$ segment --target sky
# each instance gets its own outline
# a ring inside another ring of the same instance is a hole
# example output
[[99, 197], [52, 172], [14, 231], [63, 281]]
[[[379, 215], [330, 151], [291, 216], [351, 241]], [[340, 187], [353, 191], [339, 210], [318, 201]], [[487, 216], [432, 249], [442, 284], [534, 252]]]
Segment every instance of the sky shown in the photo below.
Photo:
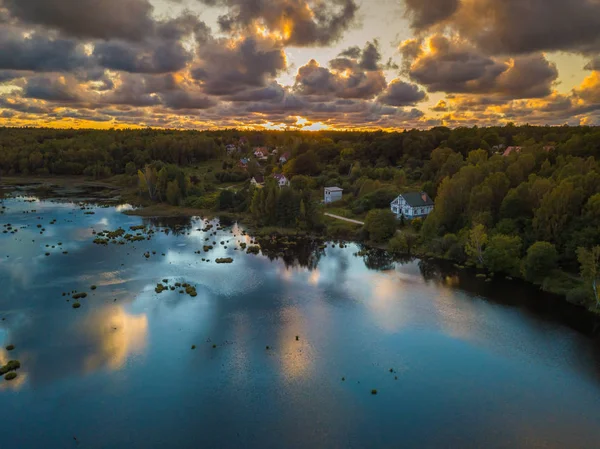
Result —
[[416, 128], [502, 125], [506, 123], [545, 125], [600, 125], [600, 0], [0, 0], [0, 126], [38, 126], [91, 128], [159, 127], [181, 129], [242, 128], [246, 129], [341, 130], [399, 130]]

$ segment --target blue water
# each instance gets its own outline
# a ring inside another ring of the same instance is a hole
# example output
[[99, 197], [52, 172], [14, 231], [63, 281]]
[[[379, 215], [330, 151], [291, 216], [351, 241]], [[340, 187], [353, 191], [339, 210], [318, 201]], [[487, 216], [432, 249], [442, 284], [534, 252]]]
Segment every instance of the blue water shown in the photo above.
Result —
[[[173, 225], [124, 215], [119, 207], [82, 209], [76, 204], [12, 198], [4, 200], [5, 212], [0, 217], [0, 232], [10, 223], [18, 232], [0, 233], [0, 363], [17, 358], [22, 366], [15, 381], [0, 380], [0, 445], [13, 448], [480, 448], [596, 448], [600, 446], [600, 352], [593, 332], [595, 321], [583, 313], [519, 284], [487, 283], [419, 261], [393, 263], [385, 254], [358, 256], [359, 246], [333, 247], [294, 259], [293, 252], [282, 258], [245, 254], [237, 243], [251, 241], [236, 224], [219, 231], [216, 237], [200, 230], [207, 224], [199, 218]], [[140, 225], [156, 230], [148, 241], [102, 246], [93, 244], [94, 232]], [[169, 290], [157, 295], [153, 289], [163, 279], [195, 285], [197, 297]], [[87, 291], [78, 310], [62, 292]], [[207, 254], [195, 254], [206, 242], [217, 246]], [[214, 264], [216, 257], [233, 257], [233, 264]], [[17, 348], [10, 352], [2, 349], [10, 343]]]

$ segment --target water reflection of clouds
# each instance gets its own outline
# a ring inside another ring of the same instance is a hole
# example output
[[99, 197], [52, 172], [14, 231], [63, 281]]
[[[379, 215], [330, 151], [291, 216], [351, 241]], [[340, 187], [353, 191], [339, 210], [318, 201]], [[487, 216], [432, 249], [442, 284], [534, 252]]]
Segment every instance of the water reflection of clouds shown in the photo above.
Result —
[[[27, 380], [27, 372], [22, 362], [21, 368], [17, 370], [17, 378], [13, 379], [12, 381], [0, 380], [0, 390], [11, 390], [15, 391], [19, 390], [26, 384]], [[3, 348], [0, 348], [0, 366], [4, 365], [10, 360], [14, 359], [13, 354], [10, 353]], [[27, 359], [21, 359], [21, 362], [25, 361]]]
[[85, 318], [77, 332], [85, 335], [85, 340], [93, 343], [83, 362], [84, 370], [87, 374], [102, 368], [107, 368], [111, 370], [119, 370], [129, 358], [141, 356], [146, 349], [148, 336], [148, 320], [146, 314], [132, 315], [123, 306], [114, 306], [105, 308], [95, 311]]

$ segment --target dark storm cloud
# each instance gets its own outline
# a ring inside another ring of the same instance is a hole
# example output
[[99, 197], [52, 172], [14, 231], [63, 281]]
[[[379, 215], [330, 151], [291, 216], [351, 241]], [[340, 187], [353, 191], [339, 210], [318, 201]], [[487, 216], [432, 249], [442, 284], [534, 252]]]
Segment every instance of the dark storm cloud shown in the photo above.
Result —
[[412, 28], [419, 30], [425, 29], [439, 22], [447, 19], [455, 13], [459, 6], [459, 0], [404, 0], [406, 7], [406, 16], [409, 20]]
[[280, 33], [285, 44], [299, 46], [327, 45], [337, 41], [345, 30], [354, 22], [358, 7], [355, 0], [330, 0], [326, 2], [317, 0], [199, 0], [205, 4], [211, 6], [218, 6], [228, 8], [228, 12], [219, 18], [219, 23], [221, 30], [227, 33], [234, 32], [241, 32], [258, 24], [266, 26], [269, 31]]
[[381, 95], [379, 96], [378, 101], [383, 104], [393, 106], [406, 106], [413, 105], [421, 101], [425, 100], [427, 96], [426, 93], [419, 89], [418, 85], [404, 82], [398, 79], [392, 81]]
[[152, 16], [153, 7], [148, 0], [5, 0], [1, 1], [13, 17], [25, 23], [42, 25], [72, 36], [104, 39], [119, 38], [133, 40], [139, 40], [153, 31], [154, 23]]
[[379, 44], [377, 40], [367, 43], [360, 56], [360, 61], [359, 63], [361, 68], [368, 71], [374, 71], [379, 69], [379, 65], [381, 58], [381, 54], [379, 50]]
[[141, 41], [135, 42], [121, 40], [101, 41], [96, 43], [93, 55], [101, 66], [112, 70], [123, 71], [131, 73], [147, 73], [152, 74], [174, 72], [181, 70], [193, 59], [193, 52], [184, 48], [182, 40], [187, 37], [193, 35], [199, 43], [208, 40], [210, 31], [206, 25], [190, 14], [185, 14], [177, 18], [161, 22], [155, 22], [155, 32]]
[[408, 17], [412, 20], [412, 26], [418, 31], [425, 31], [433, 25], [447, 26], [486, 51], [495, 54], [520, 54], [541, 51], [550, 51], [561, 50], [588, 53], [600, 50], [600, 3], [596, 0], [462, 0], [459, 4], [454, 0], [404, 0]]
[[83, 94], [76, 81], [72, 78], [67, 78], [63, 76], [43, 75], [29, 77], [23, 91], [23, 97], [61, 103], [76, 103], [81, 102], [84, 98]]
[[6, 26], [0, 28], [0, 69], [17, 70], [26, 70], [42, 72], [51, 71], [72, 71], [90, 65], [90, 59], [85, 53], [83, 46], [79, 42], [69, 39], [51, 38], [38, 32], [27, 35], [21, 30], [14, 27]]
[[224, 100], [238, 102], [270, 101], [278, 101], [282, 100], [286, 93], [284, 88], [276, 82], [274, 82], [267, 86], [267, 87], [255, 89], [249, 89], [223, 98]]
[[586, 70], [593, 70], [600, 71], [600, 56], [595, 57], [595, 58], [588, 62], [584, 68]]
[[193, 93], [184, 90], [168, 91], [161, 96], [161, 100], [166, 107], [173, 109], [206, 109], [215, 106], [216, 102], [203, 94]]
[[550, 94], [552, 85], [559, 76], [555, 65], [546, 60], [542, 55], [532, 55], [517, 57], [512, 60], [500, 60], [486, 56], [468, 43], [452, 40], [437, 34], [428, 41], [429, 52], [416, 52], [411, 47], [411, 53], [418, 56], [412, 60], [408, 59], [410, 65], [408, 71], [411, 79], [425, 86], [431, 92], [486, 94], [494, 94], [510, 98], [525, 98], [542, 97]]
[[208, 40], [204, 45], [200, 45], [198, 51], [200, 59], [192, 70], [192, 77], [201, 82], [205, 93], [213, 95], [232, 95], [246, 90], [250, 88], [258, 88], [266, 86], [273, 77], [286, 68], [286, 61], [285, 54], [282, 49], [272, 47], [269, 42], [261, 42], [254, 38], [247, 38], [233, 45], [228, 45], [224, 40]]
[[360, 56], [362, 51], [360, 47], [356, 46], [354, 46], [342, 51], [338, 56], [352, 58], [357, 60]]
[[3, 83], [8, 81], [12, 81], [16, 79], [20, 78], [26, 75], [26, 73], [18, 71], [10, 70], [0, 70], [0, 83]]
[[97, 59], [99, 64], [108, 69], [133, 73], [164, 73], [177, 71], [185, 67], [188, 62], [192, 59], [192, 54], [184, 49], [180, 42], [176, 41], [159, 41], [154, 44], [131, 44], [127, 42], [119, 41], [97, 42], [94, 51], [94, 55]]

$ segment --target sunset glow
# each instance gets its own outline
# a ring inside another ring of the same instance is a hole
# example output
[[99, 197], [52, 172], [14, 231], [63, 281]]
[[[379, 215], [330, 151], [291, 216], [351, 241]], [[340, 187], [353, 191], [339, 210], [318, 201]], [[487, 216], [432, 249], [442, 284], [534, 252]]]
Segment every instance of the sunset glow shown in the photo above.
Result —
[[[78, 16], [60, 0], [49, 0], [36, 10], [37, 2], [9, 2], [0, 9], [7, 18], [0, 34], [0, 47], [8, 50], [0, 62], [0, 125], [88, 128], [125, 128], [148, 127], [187, 129], [211, 129], [236, 127], [246, 129], [352, 130], [426, 128], [439, 125], [451, 126], [494, 125], [511, 122], [555, 125], [600, 123], [600, 47], [593, 31], [599, 28], [600, 4], [586, 0], [578, 0], [566, 7], [564, 2], [534, 2], [526, 8], [518, 8], [519, 0], [432, 1], [428, 2], [345, 0], [323, 2], [316, 0], [281, 0], [252, 4], [241, 0], [194, 1], [134, 0], [81, 1], [77, 11], [85, 11], [85, 17]], [[577, 37], [567, 23], [577, 23], [582, 35]]]

